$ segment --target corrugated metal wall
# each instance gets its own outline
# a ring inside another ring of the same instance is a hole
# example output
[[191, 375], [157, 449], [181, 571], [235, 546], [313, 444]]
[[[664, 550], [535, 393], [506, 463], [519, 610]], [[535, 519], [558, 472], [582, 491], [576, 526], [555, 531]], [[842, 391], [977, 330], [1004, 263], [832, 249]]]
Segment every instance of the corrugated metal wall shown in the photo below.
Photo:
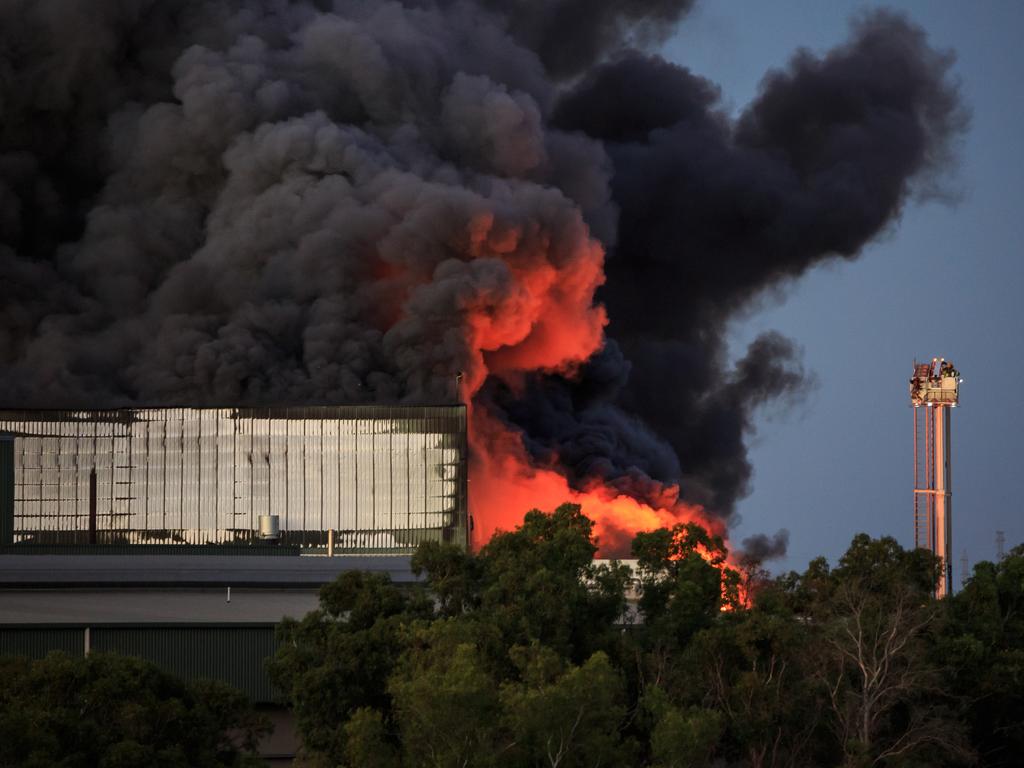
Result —
[[80, 658], [85, 652], [87, 630], [90, 651], [115, 653], [143, 658], [185, 680], [214, 679], [223, 681], [240, 690], [256, 703], [278, 703], [282, 698], [273, 690], [264, 663], [277, 651], [273, 624], [149, 625], [41, 626], [0, 627], [0, 655], [14, 655], [41, 658], [51, 651], [61, 651]]
[[84, 639], [84, 628], [76, 627], [62, 627], [42, 626], [22, 627], [0, 626], [0, 655], [25, 656], [31, 658], [42, 658], [52, 651], [61, 651], [71, 656], [80, 657], [84, 655], [85, 644]]
[[0, 546], [13, 543], [14, 537], [14, 500], [15, 496], [14, 481], [14, 443], [12, 437], [0, 435]]
[[0, 545], [0, 555], [104, 555], [119, 556], [158, 555], [237, 556], [250, 557], [254, 556], [289, 557], [297, 557], [303, 553], [302, 547], [287, 545], [272, 546], [259, 543], [243, 546], [236, 544], [212, 544], [200, 545], [178, 544], [49, 544], [20, 543], [8, 545]]
[[283, 542], [305, 546], [324, 546], [328, 530], [335, 530], [338, 552], [409, 551], [424, 540], [445, 540], [465, 545], [468, 539], [466, 488], [466, 415], [464, 406], [398, 407], [374, 405], [259, 409], [128, 409], [112, 411], [0, 411], [0, 431], [13, 436], [14, 540], [41, 543], [228, 543], [254, 540], [260, 515], [279, 515]]
[[185, 627], [150, 626], [131, 627], [98, 627], [91, 630], [91, 650], [141, 657], [152, 661], [168, 671], [186, 680], [205, 678], [222, 680], [244, 692], [256, 702], [270, 702], [276, 698], [265, 670], [265, 661], [276, 652], [273, 625], [253, 626], [202, 625]]

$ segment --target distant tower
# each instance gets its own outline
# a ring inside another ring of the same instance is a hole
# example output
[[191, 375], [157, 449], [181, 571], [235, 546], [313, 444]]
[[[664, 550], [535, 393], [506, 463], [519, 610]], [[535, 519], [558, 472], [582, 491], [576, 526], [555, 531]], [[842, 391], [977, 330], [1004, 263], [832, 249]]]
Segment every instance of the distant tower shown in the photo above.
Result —
[[934, 358], [930, 363], [914, 364], [914, 374], [910, 381], [911, 402], [914, 407], [914, 453], [915, 457], [914, 496], [915, 546], [930, 550], [941, 558], [942, 570], [935, 592], [937, 597], [946, 597], [952, 590], [952, 534], [950, 412], [958, 403], [960, 374], [951, 363], [942, 358]]
[[997, 561], [1002, 561], [1005, 557], [1005, 532], [1001, 530], [996, 530], [996, 539]]

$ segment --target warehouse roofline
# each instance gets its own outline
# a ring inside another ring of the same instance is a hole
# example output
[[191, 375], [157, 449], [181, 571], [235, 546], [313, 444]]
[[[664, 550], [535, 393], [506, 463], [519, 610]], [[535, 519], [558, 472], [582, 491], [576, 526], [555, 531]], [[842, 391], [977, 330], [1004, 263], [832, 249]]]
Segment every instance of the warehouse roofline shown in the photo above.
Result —
[[[343, 417], [356, 418], [370, 416], [391, 416], [398, 418], [414, 416], [426, 410], [465, 410], [465, 403], [443, 403], [388, 405], [377, 404], [325, 404], [241, 406], [231, 404], [217, 405], [135, 405], [112, 408], [73, 407], [30, 408], [0, 405], [0, 412], [7, 414], [18, 414], [22, 417], [36, 415], [45, 422], [56, 416], [71, 414], [90, 414], [94, 417], [82, 420], [100, 420], [118, 422], [129, 422], [134, 420], [129, 417], [133, 412], [182, 410], [195, 411], [232, 411], [242, 417], [299, 418], [306, 418], [310, 410], [326, 411]], [[105, 419], [97, 419], [102, 415], [110, 415]]]
[[261, 587], [312, 587], [331, 582], [340, 574], [349, 571], [362, 571], [387, 575], [395, 583], [417, 583], [421, 579], [411, 572], [410, 557], [402, 555], [354, 555], [330, 557], [296, 557], [155, 555], [138, 556], [130, 555], [37, 555], [30, 557], [19, 555], [0, 555], [0, 589], [14, 587], [214, 587], [234, 586]]

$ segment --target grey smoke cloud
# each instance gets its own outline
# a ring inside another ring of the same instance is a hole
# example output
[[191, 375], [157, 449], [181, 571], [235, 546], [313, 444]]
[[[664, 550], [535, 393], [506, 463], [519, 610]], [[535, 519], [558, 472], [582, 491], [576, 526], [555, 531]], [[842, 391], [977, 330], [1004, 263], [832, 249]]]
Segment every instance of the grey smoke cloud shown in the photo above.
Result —
[[[81, 94], [84, 105], [69, 97], [41, 116], [32, 102], [8, 110], [5, 135], [4, 160], [35, 157], [35, 178], [23, 185], [23, 197], [46, 187], [79, 191], [80, 195], [54, 194], [53, 216], [69, 238], [35, 247], [6, 238], [3, 260], [22, 279], [5, 292], [5, 366], [10, 373], [7, 398], [17, 402], [355, 400], [434, 400], [450, 396], [450, 377], [469, 366], [457, 295], [513, 290], [511, 276], [500, 261], [473, 261], [467, 255], [466, 231], [480, 215], [532, 231], [519, 248], [541, 248], [555, 261], [584, 231], [577, 205], [558, 189], [558, 173], [568, 173], [593, 206], [607, 205], [607, 175], [548, 165], [541, 109], [554, 92], [535, 56], [510, 39], [491, 15], [465, 8], [407, 8], [397, 4], [339, 3], [331, 13], [307, 3], [180, 3], [172, 20], [150, 3], [110, 4], [98, 12], [108, 25], [84, 40], [66, 28], [63, 3], [43, 2], [29, 10], [39, 38], [31, 48], [42, 61], [11, 59], [8, 86], [24, 99], [26, 75], [39, 74], [41, 91]], [[44, 236], [52, 221], [33, 233], [35, 200], [19, 199], [4, 209], [21, 234]], [[92, 71], [52, 70], [68, 37]], [[589, 161], [600, 149], [582, 137], [558, 136], [558, 147]], [[135, 58], [125, 61], [116, 36], [136, 42]], [[61, 132], [59, 152], [39, 132], [51, 126]], [[64, 295], [60, 304], [38, 301], [56, 283]], [[62, 157], [91, 155], [92, 165], [66, 167]], [[148, 59], [152, 39], [174, 54]], [[102, 92], [104, 78], [118, 99]]]
[[556, 78], [578, 74], [610, 52], [625, 46], [635, 46], [660, 42], [668, 37], [678, 21], [691, 9], [694, 0], [482, 0], [481, 4], [498, 14], [503, 24], [515, 38], [541, 58], [547, 70]]
[[846, 44], [820, 58], [799, 52], [785, 70], [768, 74], [757, 99], [734, 121], [720, 112], [718, 88], [705, 79], [637, 49], [669, 33], [691, 4], [677, 0], [517, 2], [310, 0], [95, 0], [0, 0], [0, 399], [13, 406], [96, 406], [144, 403], [424, 402], [450, 399], [454, 375], [482, 368], [470, 315], [501, 316], [522, 300], [522, 269], [543, 267], [567, 276], [584, 271], [587, 244], [598, 238], [608, 250], [607, 281], [598, 296], [609, 312], [608, 342], [581, 370], [529, 372], [514, 384], [492, 377], [482, 383], [477, 405], [507, 420], [539, 463], [555, 463], [575, 484], [596, 476], [642, 499], [666, 483], [681, 482], [685, 497], [725, 517], [750, 486], [745, 444], [755, 408], [808, 386], [795, 344], [773, 333], [757, 340], [735, 366], [726, 362], [725, 323], [761, 291], [832, 257], [850, 258], [897, 217], [908, 199], [948, 166], [967, 119], [950, 72], [952, 56], [932, 49], [921, 31], [901, 16], [883, 12], [861, 18]]
[[741, 558], [745, 563], [758, 564], [785, 556], [789, 540], [789, 530], [781, 529], [770, 537], [766, 534], [757, 534], [743, 539], [741, 543]]

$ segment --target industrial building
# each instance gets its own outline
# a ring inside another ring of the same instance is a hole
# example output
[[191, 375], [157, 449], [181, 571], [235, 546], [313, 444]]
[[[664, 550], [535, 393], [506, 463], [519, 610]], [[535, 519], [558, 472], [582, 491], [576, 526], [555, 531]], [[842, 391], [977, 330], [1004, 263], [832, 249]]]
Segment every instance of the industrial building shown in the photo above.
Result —
[[317, 606], [319, 587], [351, 569], [384, 573], [397, 583], [414, 583], [408, 558], [421, 541], [442, 541], [468, 546], [465, 407], [328, 406], [295, 408], [149, 408], [95, 411], [0, 411], [0, 653], [40, 657], [55, 649], [74, 655], [105, 651], [143, 657], [184, 678], [213, 677], [233, 684], [264, 708], [276, 723], [276, 732], [260, 751], [271, 764], [288, 765], [295, 753], [294, 725], [263, 664], [275, 651], [274, 627], [285, 616], [300, 618]]
[[56, 650], [76, 657], [104, 651], [143, 658], [184, 679], [219, 679], [243, 691], [273, 723], [276, 731], [259, 745], [261, 757], [274, 767], [290, 765], [299, 747], [294, 720], [280, 691], [272, 686], [265, 663], [277, 650], [275, 627], [285, 616], [300, 618], [318, 606], [318, 588], [349, 569], [385, 574], [396, 584], [416, 583], [405, 555], [344, 555], [329, 557], [325, 552], [302, 554], [298, 547], [241, 546], [221, 547], [164, 546], [35, 547], [14, 545], [0, 553], [0, 654], [40, 658]]
[[421, 541], [432, 540], [466, 544], [469, 532], [466, 498], [466, 420], [464, 407], [331, 406], [292, 408], [149, 408], [96, 411], [0, 411], [0, 544], [135, 544], [196, 545], [253, 543], [261, 538], [302, 547], [325, 547], [331, 537], [340, 552], [412, 552]]

